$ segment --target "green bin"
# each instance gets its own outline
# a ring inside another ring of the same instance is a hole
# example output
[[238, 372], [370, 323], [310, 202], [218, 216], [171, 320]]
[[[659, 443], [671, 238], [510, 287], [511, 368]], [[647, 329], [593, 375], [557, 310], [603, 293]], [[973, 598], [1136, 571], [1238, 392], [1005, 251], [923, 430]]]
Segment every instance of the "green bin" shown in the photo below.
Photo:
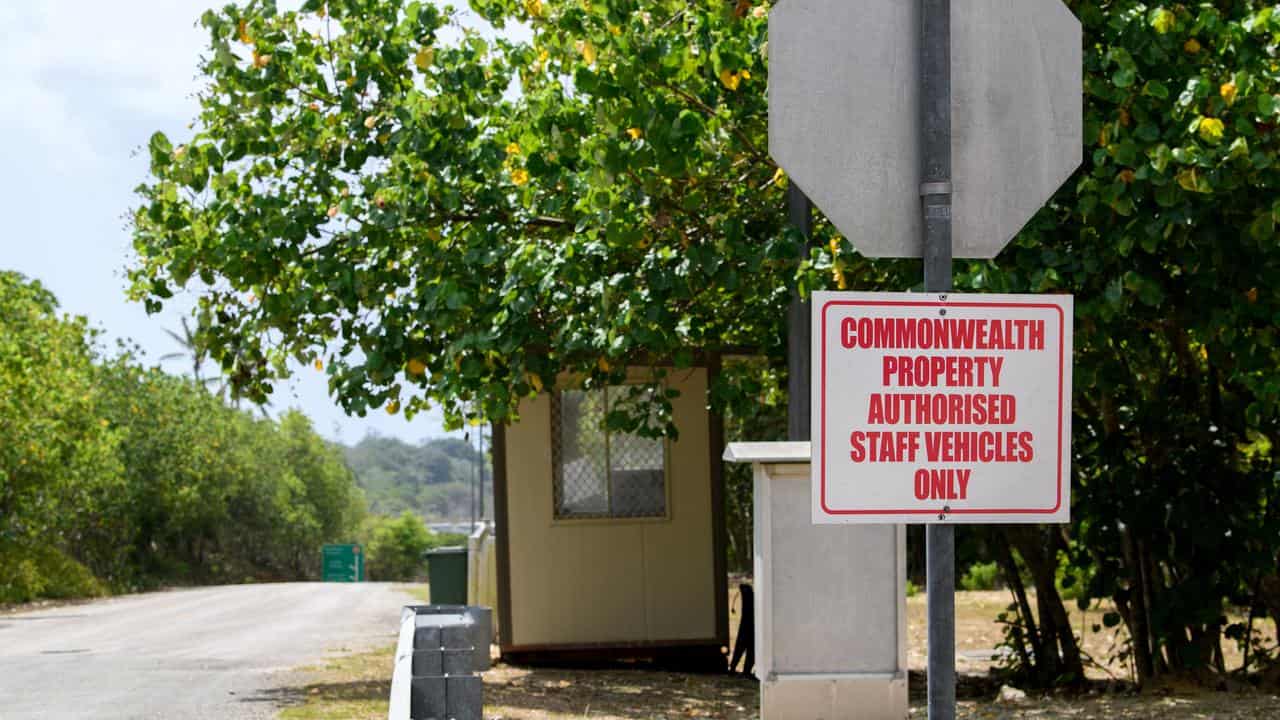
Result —
[[465, 547], [442, 547], [425, 552], [427, 561], [430, 605], [467, 605], [467, 569], [468, 552]]

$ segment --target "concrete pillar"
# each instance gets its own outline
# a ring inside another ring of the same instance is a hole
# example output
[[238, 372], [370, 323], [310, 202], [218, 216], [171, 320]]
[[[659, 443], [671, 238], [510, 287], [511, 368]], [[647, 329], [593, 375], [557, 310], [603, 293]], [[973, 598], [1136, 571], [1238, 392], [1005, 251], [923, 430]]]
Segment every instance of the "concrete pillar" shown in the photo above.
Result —
[[906, 538], [904, 526], [874, 525], [815, 525], [811, 522], [810, 447], [808, 442], [729, 444], [724, 456], [727, 461], [752, 463], [754, 471], [754, 556], [756, 673], [761, 681], [761, 720], [902, 720], [907, 717]]

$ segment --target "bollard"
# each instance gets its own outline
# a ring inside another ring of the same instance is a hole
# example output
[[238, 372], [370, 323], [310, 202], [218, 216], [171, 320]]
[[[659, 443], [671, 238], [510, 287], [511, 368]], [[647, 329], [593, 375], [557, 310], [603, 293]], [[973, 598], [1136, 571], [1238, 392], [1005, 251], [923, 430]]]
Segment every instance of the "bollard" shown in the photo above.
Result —
[[483, 706], [482, 681], [478, 674], [490, 667], [489, 640], [492, 635], [492, 611], [488, 608], [448, 605], [444, 606], [407, 606], [402, 615], [402, 627], [393, 679], [389, 720], [482, 720]]

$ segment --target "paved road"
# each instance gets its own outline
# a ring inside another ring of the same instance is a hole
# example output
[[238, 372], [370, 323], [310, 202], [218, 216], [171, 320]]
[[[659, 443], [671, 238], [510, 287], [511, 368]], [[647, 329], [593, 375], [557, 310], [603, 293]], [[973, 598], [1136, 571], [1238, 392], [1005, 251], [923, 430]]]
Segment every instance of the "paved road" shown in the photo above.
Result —
[[390, 585], [301, 583], [218, 587], [138, 595], [15, 615], [0, 615], [0, 718], [6, 720], [81, 718], [135, 720], [147, 719], [224, 720], [273, 717], [281, 693], [271, 691], [289, 682], [283, 671], [321, 659], [327, 651], [360, 649], [394, 643], [401, 606], [415, 600]]

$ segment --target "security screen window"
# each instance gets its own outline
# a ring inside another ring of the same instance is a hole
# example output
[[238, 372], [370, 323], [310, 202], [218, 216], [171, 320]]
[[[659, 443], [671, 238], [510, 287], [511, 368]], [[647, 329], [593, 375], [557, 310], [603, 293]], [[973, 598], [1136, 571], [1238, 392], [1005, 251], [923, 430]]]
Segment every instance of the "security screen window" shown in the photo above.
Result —
[[666, 443], [661, 439], [647, 438], [627, 433], [605, 431], [605, 419], [613, 401], [623, 398], [631, 390], [623, 386], [611, 386], [601, 390], [564, 390], [553, 395], [552, 449], [555, 514], [557, 519], [644, 518], [662, 518], [667, 516], [667, 499], [665, 483]]

